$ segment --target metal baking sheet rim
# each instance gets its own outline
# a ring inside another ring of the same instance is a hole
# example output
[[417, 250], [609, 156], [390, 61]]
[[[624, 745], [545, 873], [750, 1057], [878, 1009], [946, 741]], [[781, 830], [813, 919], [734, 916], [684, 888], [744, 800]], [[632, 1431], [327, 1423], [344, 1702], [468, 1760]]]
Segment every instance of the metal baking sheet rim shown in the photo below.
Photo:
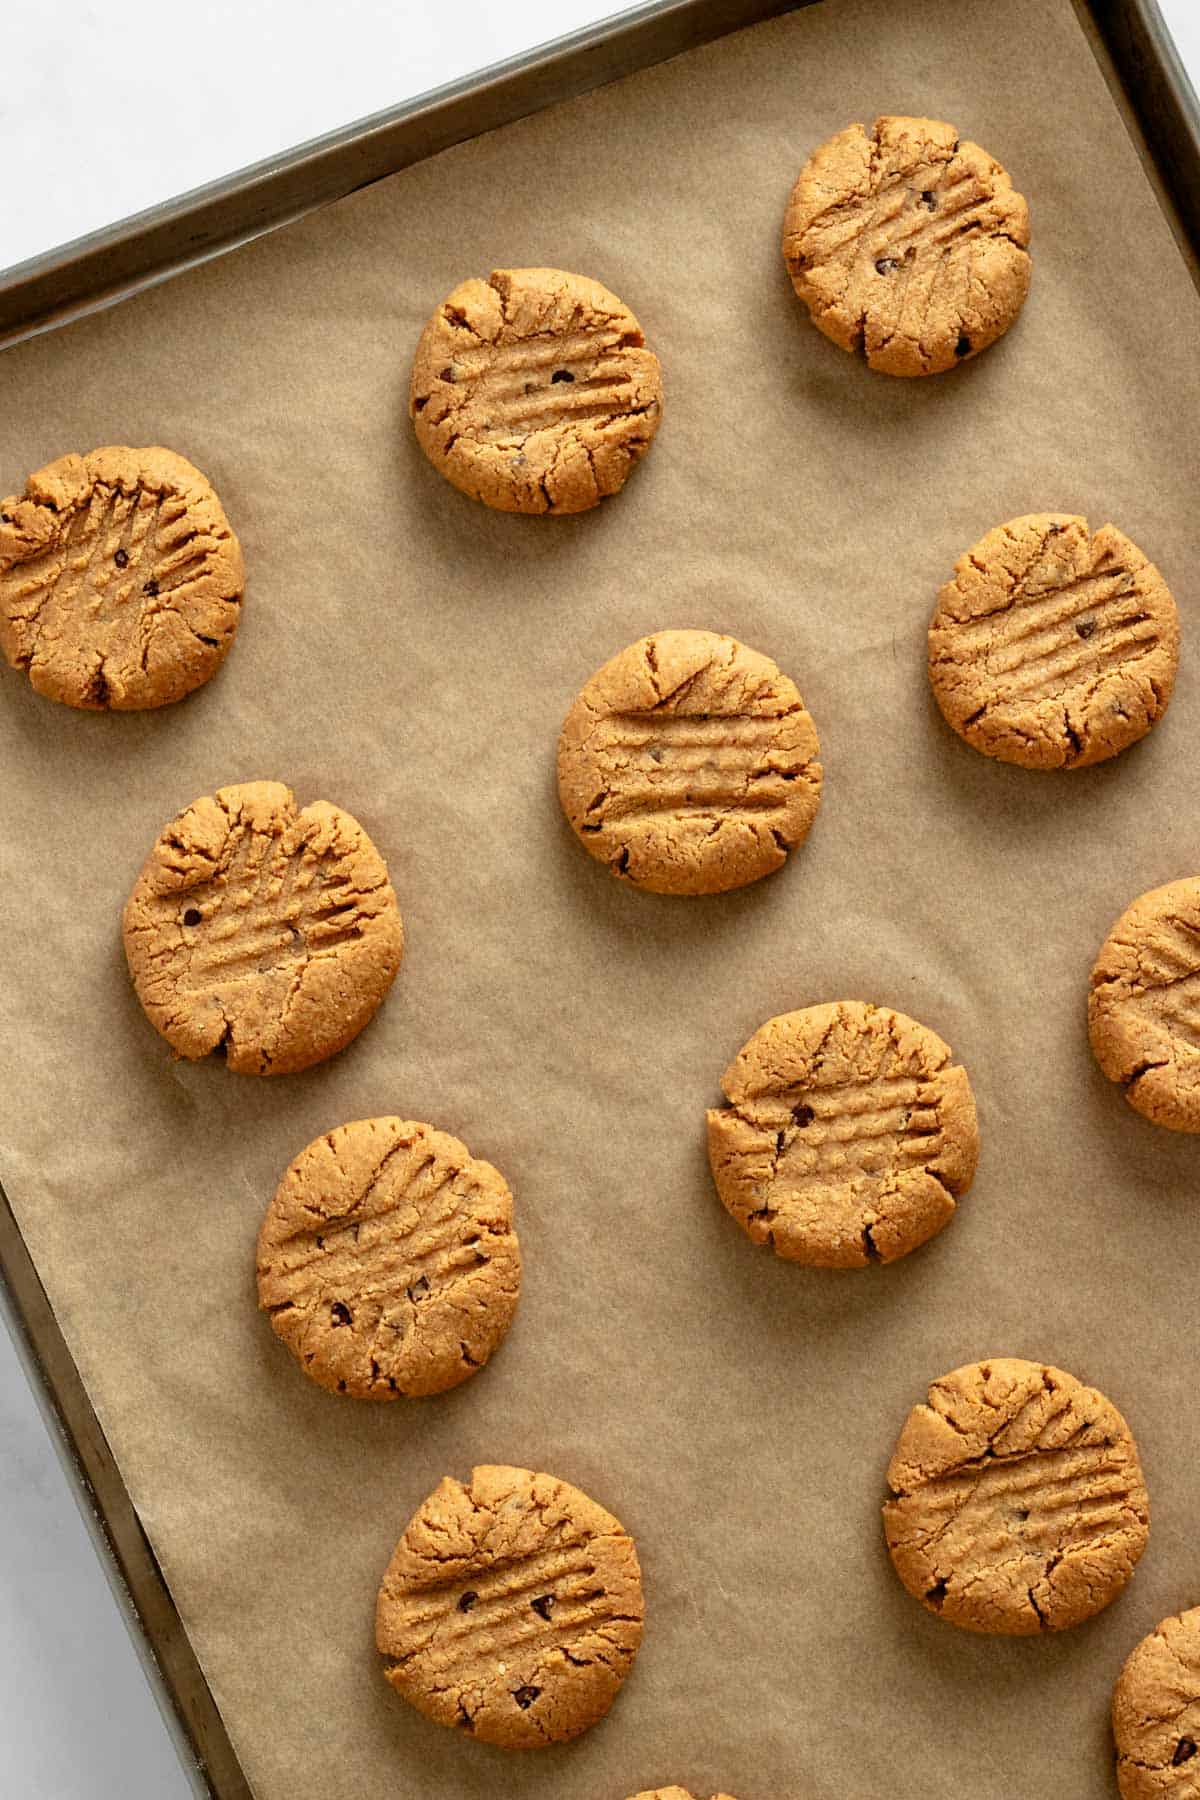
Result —
[[[0, 349], [125, 299], [445, 148], [749, 26], [817, 0], [655, 0], [329, 134], [0, 273]], [[216, 1706], [0, 1183], [0, 1308], [186, 1773], [199, 1800], [252, 1800]], [[1155, 0], [1071, 0], [1149, 173], [1194, 279], [1200, 284], [1200, 105]]]
[[581, 29], [319, 137], [0, 272], [0, 349], [93, 312], [249, 241], [451, 146], [753, 24], [817, 2], [813, 0], [648, 0]]
[[[598, 23], [296, 147], [0, 272], [0, 348], [53, 328], [210, 259], [444, 148], [737, 30], [816, 0], [651, 0]], [[1148, 163], [1194, 277], [1200, 282], [1195, 245], [1200, 244], [1200, 106], [1155, 0], [1070, 0], [1103, 61], [1118, 66], [1124, 84], [1113, 91], [1128, 119], [1131, 103], [1144, 141], [1134, 138]]]

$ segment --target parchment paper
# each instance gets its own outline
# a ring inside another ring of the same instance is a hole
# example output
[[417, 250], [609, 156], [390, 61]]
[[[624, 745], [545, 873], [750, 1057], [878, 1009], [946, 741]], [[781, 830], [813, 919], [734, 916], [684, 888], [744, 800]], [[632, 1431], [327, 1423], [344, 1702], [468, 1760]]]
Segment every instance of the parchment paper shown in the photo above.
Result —
[[[616, 1799], [667, 1782], [757, 1800], [1094, 1798], [1112, 1790], [1105, 1708], [1122, 1657], [1163, 1614], [1200, 1600], [1196, 1530], [1198, 1145], [1142, 1123], [1092, 1066], [1083, 1023], [1087, 971], [1108, 925], [1136, 893], [1200, 866], [1196, 596], [1197, 296], [1067, 0], [831, 0], [449, 153], [182, 279], [0, 358], [0, 480], [10, 489], [54, 454], [107, 442], [170, 443], [210, 474], [243, 541], [250, 581], [240, 641], [211, 687], [156, 716], [72, 715], [5, 671], [0, 681], [1, 1175], [260, 1800]], [[262, 1082], [172, 1061], [131, 994], [117, 936], [122, 901], [159, 826], [196, 796], [249, 777], [277, 777], [356, 813], [388, 858], [409, 933], [404, 969], [380, 1016], [349, 1051], [309, 1075]], [[380, 1111], [433, 1120], [497, 1163], [513, 1183], [528, 1274], [516, 1328], [490, 1368], [446, 1399], [381, 1408], [338, 1401], [305, 1382], [254, 1308], [253, 1245], [262, 1210], [289, 1157], [325, 1128]], [[649, 1616], [643, 1655], [609, 1719], [574, 1747], [510, 1757], [425, 1722], [386, 1688], [372, 1642], [374, 1590], [399, 1530], [438, 1477], [493, 1459], [555, 1471], [613, 1508], [639, 1541]], [[932, 1376], [1001, 1352], [1052, 1360], [1111, 1393], [1139, 1436], [1155, 1514], [1149, 1550], [1128, 1594], [1092, 1624], [1045, 1642], [974, 1639], [926, 1615], [898, 1585], [877, 1517], [892, 1438]], [[786, 1266], [752, 1247], [718, 1206], [706, 1168], [703, 1117], [726, 1061], [768, 1015], [845, 995], [902, 1007], [944, 1034], [974, 1079], [984, 1143], [977, 1183], [945, 1233], [901, 1265], [838, 1277]], [[795, 676], [819, 727], [828, 781], [815, 832], [785, 872], [723, 900], [671, 900], [625, 891], [575, 844], [556, 807], [552, 757], [561, 714], [592, 669], [643, 631], [686, 624], [732, 631]], [[1143, 745], [1097, 770], [1043, 777], [987, 762], [948, 733], [927, 696], [923, 636], [936, 589], [961, 551], [999, 520], [1048, 507], [1114, 520], [1161, 564], [1184, 613], [1184, 664], [1170, 715]], [[955, 374], [916, 384], [874, 376], [807, 325], [779, 263], [778, 220], [802, 157], [832, 130], [887, 109], [947, 117], [1005, 161], [1034, 208], [1035, 283], [1025, 316], [1003, 344]], [[463, 274], [541, 261], [597, 275], [634, 307], [666, 368], [665, 426], [623, 496], [572, 522], [499, 517], [455, 494], [420, 458], [404, 413], [409, 359], [426, 314]]]

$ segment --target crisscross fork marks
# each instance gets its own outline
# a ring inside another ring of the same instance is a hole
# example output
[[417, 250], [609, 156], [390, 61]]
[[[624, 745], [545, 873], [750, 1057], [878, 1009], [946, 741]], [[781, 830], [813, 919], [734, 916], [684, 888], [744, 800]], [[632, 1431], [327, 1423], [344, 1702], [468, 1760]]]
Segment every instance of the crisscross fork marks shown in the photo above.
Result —
[[371, 1399], [441, 1392], [465, 1380], [488, 1360], [510, 1324], [520, 1288], [520, 1260], [511, 1195], [498, 1171], [473, 1157], [460, 1141], [429, 1125], [389, 1117], [352, 1121], [311, 1142], [286, 1171], [260, 1229], [256, 1264], [260, 1307], [310, 1377], [331, 1390]]
[[[985, 229], [990, 197], [970, 174], [948, 179], [948, 164], [896, 177], [879, 190], [870, 214], [853, 221], [846, 237], [822, 255], [821, 261], [843, 271], [838, 305], [850, 304], [860, 313], [857, 348], [864, 349], [869, 332], [882, 350], [901, 331], [919, 345], [924, 341], [929, 317], [949, 263], [957, 264], [958, 253]], [[932, 210], [924, 200], [925, 192], [935, 201]], [[887, 283], [882, 288], [877, 278], [882, 275]]]
[[1192, 1048], [1200, 1049], [1200, 943], [1200, 926], [1192, 927], [1183, 919], [1173, 915], [1158, 921], [1141, 954], [1140, 963], [1143, 986], [1130, 994], [1129, 1004], [1155, 1024], [1162, 1025]]
[[907, 1589], [930, 1609], [961, 1629], [1028, 1636], [1079, 1624], [1109, 1604], [1128, 1582], [1146, 1544], [1149, 1508], [1135, 1443], [1123, 1418], [1108, 1399], [1060, 1369], [1015, 1358], [1000, 1358], [955, 1369], [929, 1385], [926, 1403], [911, 1408], [886, 1471], [892, 1498], [883, 1506], [885, 1533], [896, 1570]]
[[243, 828], [226, 869], [177, 897], [187, 963], [182, 985], [191, 992], [209, 992], [214, 983], [236, 981], [274, 972], [362, 935], [354, 897], [329, 897], [320, 872], [320, 857], [289, 832], [280, 837]]
[[1058, 698], [1081, 687], [1090, 688], [1111, 670], [1131, 663], [1153, 651], [1161, 640], [1156, 624], [1141, 612], [1097, 627], [1089, 640], [1065, 643], [1003, 671], [1005, 698], [1027, 700]]
[[723, 817], [734, 815], [747, 821], [764, 820], [787, 807], [787, 797], [784, 793], [774, 797], [760, 793], [730, 794], [722, 789], [698, 791], [693, 787], [683, 793], [659, 790], [616, 801], [605, 808], [605, 823], [627, 827], [650, 825], [662, 819]]
[[1146, 992], [1151, 993], [1186, 983], [1200, 972], [1200, 925], [1192, 926], [1179, 916], [1165, 916], [1156, 921], [1153, 933], [1148, 938], [1138, 958]]
[[652, 891], [695, 894], [727, 891], [778, 869], [806, 835], [818, 810], [822, 775], [816, 731], [796, 687], [766, 656], [709, 632], [664, 631], [627, 646], [584, 686], [565, 719], [558, 748], [558, 793], [569, 821], [588, 851], [622, 879]]
[[982, 753], [1029, 768], [1083, 767], [1113, 757], [1149, 731], [1169, 705], [1178, 657], [1178, 609], [1159, 572], [1118, 528], [1107, 524], [1092, 532], [1085, 518], [1033, 513], [996, 526], [958, 559], [952, 580], [942, 588], [928, 633], [928, 672], [936, 699], [949, 724]]
[[1143, 608], [1135, 577], [1126, 566], [1092, 570], [1064, 581], [1054, 579], [1055, 566], [1048, 549], [1054, 534], [1048, 532], [1036, 561], [1016, 586], [1005, 610], [946, 626], [958, 654], [982, 651], [1005, 702], [1061, 698], [1069, 691], [1092, 686], [1109, 671], [1148, 653], [1162, 641], [1158, 625]]
[[131, 491], [99, 484], [69, 520], [64, 536], [22, 567], [17, 596], [34, 602], [19, 615], [50, 628], [54, 620], [83, 605], [97, 624], [111, 626], [126, 622], [130, 638], [197, 578], [212, 555], [218, 540], [192, 526], [185, 498], [139, 485]]
[[120, 530], [112, 535], [121, 490], [98, 486], [91, 491], [86, 504], [77, 508], [68, 522], [64, 536], [21, 567], [21, 577], [17, 590], [18, 599], [35, 598], [35, 605], [22, 615], [26, 618], [37, 618], [44, 626], [74, 606], [80, 596], [86, 593], [93, 603], [98, 599], [94, 589], [88, 592], [89, 578], [106, 544], [111, 558], [120, 546]]
[[593, 748], [597, 758], [613, 761], [612, 785], [590, 810], [603, 813], [604, 820], [646, 823], [662, 817], [732, 811], [763, 817], [788, 805], [788, 784], [804, 770], [807, 760], [802, 753], [775, 749], [788, 714], [685, 714], [674, 712], [611, 713], [595, 736]]
[[597, 741], [599, 749], [657, 749], [671, 755], [689, 750], [760, 749], [772, 743], [788, 713], [762, 714], [685, 713], [661, 711], [609, 713]]
[[929, 1240], [954, 1214], [957, 1198], [971, 1187], [978, 1147], [977, 1125], [969, 1081], [940, 1038], [913, 1019], [869, 1003], [839, 1000], [770, 1019], [748, 1040], [720, 1080], [726, 1105], [708, 1111], [709, 1162], [722, 1203], [755, 1243], [765, 1243], [784, 1259], [816, 1266], [863, 1268], [873, 1261], [892, 1262]]
[[507, 1615], [502, 1633], [489, 1625], [485, 1631], [460, 1633], [452, 1659], [438, 1669], [447, 1687], [469, 1679], [472, 1668], [484, 1655], [489, 1659], [518, 1659], [525, 1670], [532, 1661], [541, 1664], [558, 1651], [577, 1664], [593, 1660], [587, 1653], [589, 1639], [604, 1639], [605, 1627], [614, 1622], [616, 1614], [596, 1603], [602, 1599], [603, 1590], [592, 1585], [570, 1593], [555, 1606], [555, 1616], [550, 1623], [538, 1626], [538, 1617], [528, 1605]]
[[[911, 273], [933, 251], [938, 262], [946, 255], [952, 241], [970, 227], [971, 220], [963, 221], [963, 214], [977, 215], [986, 209], [987, 196], [979, 193], [973, 177], [965, 176], [952, 185], [945, 185], [945, 169], [933, 171], [931, 190], [938, 204], [932, 212], [919, 200], [921, 173], [898, 176], [879, 190], [876, 204], [869, 216], [853, 221], [849, 234], [830, 249], [828, 260], [845, 265], [848, 274], [859, 258], [875, 259], [899, 253]], [[896, 229], [897, 222], [908, 215], [908, 229]], [[942, 198], [954, 203], [942, 206]]]
[[576, 1539], [564, 1538], [560, 1531], [553, 1540], [528, 1554], [487, 1559], [486, 1550], [478, 1550], [479, 1565], [449, 1573], [435, 1560], [429, 1560], [427, 1579], [408, 1579], [405, 1603], [406, 1619], [415, 1623], [430, 1623], [441, 1619], [449, 1605], [456, 1607], [465, 1594], [473, 1595], [470, 1610], [480, 1603], [484, 1608], [519, 1597], [545, 1592], [548, 1581], [593, 1571], [593, 1559], [586, 1543]]
[[532, 1748], [578, 1736], [609, 1710], [641, 1643], [643, 1610], [640, 1573], [634, 1546], [616, 1519], [567, 1483], [526, 1470], [485, 1466], [474, 1469], [469, 1487], [446, 1477], [410, 1522], [384, 1575], [377, 1604], [376, 1639], [390, 1682], [418, 1709], [447, 1726], [470, 1730], [479, 1740], [513, 1748]]
[[[434, 1205], [464, 1172], [459, 1166], [438, 1169], [436, 1157], [428, 1155], [413, 1169], [416, 1158], [410, 1156], [408, 1167], [396, 1175], [390, 1171], [386, 1180], [387, 1202], [372, 1211], [371, 1202], [384, 1185], [384, 1178], [378, 1178], [351, 1210], [289, 1235], [282, 1246], [289, 1251], [288, 1270], [295, 1275], [318, 1265], [327, 1270], [335, 1270], [339, 1245], [366, 1242], [381, 1245], [390, 1241], [400, 1244], [458, 1215], [458, 1206], [443, 1209], [436, 1221], [430, 1216]], [[415, 1216], [407, 1227], [399, 1230], [393, 1223], [397, 1214], [410, 1212]], [[420, 1186], [422, 1179], [430, 1169], [436, 1171], [432, 1181]], [[291, 1254], [294, 1248], [300, 1252], [299, 1261]]]
[[1188, 996], [1174, 988], [1164, 997], [1160, 989], [1157, 993], [1157, 1003], [1154, 1009], [1157, 1018], [1168, 1026], [1172, 1036], [1182, 1038], [1192, 1049], [1200, 1049], [1200, 994], [1193, 989]]
[[980, 191], [975, 178], [969, 175], [947, 184], [942, 176], [935, 180], [933, 191], [937, 204], [932, 212], [920, 201], [910, 216], [909, 229], [894, 233], [889, 242], [889, 250], [896, 249], [916, 263], [931, 253], [939, 264], [949, 255], [957, 242], [979, 228], [990, 198]]
[[295, 1072], [339, 1051], [361, 1031], [388, 992], [401, 961], [404, 931], [384, 861], [355, 818], [320, 799], [298, 812], [292, 793], [280, 782], [262, 781], [230, 785], [195, 801], [162, 829], [126, 902], [121, 935], [137, 994], [152, 1022], [178, 1053], [194, 1060], [219, 1050], [232, 1072], [262, 1075]]
[[1049, 587], [1032, 583], [1044, 566], [1044, 558], [1013, 590], [1010, 600], [1001, 611], [988, 611], [975, 618], [945, 621], [945, 628], [952, 631], [956, 642], [963, 645], [989, 644], [993, 654], [1015, 652], [1019, 662], [1025, 641], [1052, 635], [1086, 615], [1100, 618], [1115, 601], [1129, 598], [1136, 593], [1136, 578], [1128, 569], [1095, 570]]
[[784, 216], [783, 251], [792, 283], [819, 328], [847, 351], [864, 354], [871, 367], [894, 375], [917, 376], [946, 371], [989, 346], [1013, 321], [1029, 287], [1028, 210], [999, 165], [975, 144], [961, 141], [946, 122], [884, 116], [868, 132], [859, 124], [840, 132], [814, 152], [799, 174]]
[[938, 1562], [1000, 1564], [1024, 1555], [1044, 1566], [1107, 1535], [1123, 1520], [1133, 1501], [1128, 1466], [1109, 1444], [1030, 1452], [1013, 1458], [998, 1457], [939, 1476], [913, 1491], [920, 1496], [922, 1525], [910, 1541], [929, 1551], [939, 1546]]
[[[1003, 605], [962, 621], [943, 614], [937, 623], [946, 647], [930, 662], [936, 688], [939, 680], [934, 666], [949, 671], [978, 657], [996, 689], [992, 697], [963, 721], [970, 726], [990, 711], [1014, 707], [1024, 711], [1047, 700], [1059, 706], [1083, 696], [1089, 703], [1099, 685], [1153, 654], [1161, 661], [1162, 628], [1155, 602], [1144, 589], [1140, 575], [1113, 545], [1096, 540], [1091, 553], [1094, 566], [1081, 572], [1063, 566], [1062, 553], [1055, 548], [1062, 526], [1052, 524], [1043, 530], [1035, 555]], [[1000, 532], [1019, 547], [1027, 521], [1016, 521]], [[983, 573], [990, 567], [972, 551], [968, 559]], [[1086, 542], [1076, 547], [1076, 556], [1087, 552]]]
[[827, 1187], [831, 1177], [848, 1181], [864, 1177], [875, 1178], [928, 1161], [934, 1153], [940, 1131], [936, 1082], [930, 1078], [894, 1075], [867, 1077], [852, 1086], [805, 1087], [796, 1091], [792, 1114], [799, 1120], [784, 1134], [776, 1162], [770, 1203], [777, 1204], [781, 1190], [793, 1194], [811, 1185]]
[[[289, 1303], [307, 1306], [328, 1301], [330, 1295], [341, 1296], [358, 1311], [381, 1313], [387, 1305], [424, 1284], [420, 1300], [425, 1305], [444, 1296], [490, 1258], [481, 1241], [485, 1234], [471, 1206], [482, 1197], [473, 1184], [464, 1192], [453, 1185], [465, 1176], [462, 1168], [447, 1168], [426, 1189], [403, 1188], [388, 1206], [369, 1216], [351, 1216], [325, 1228], [293, 1238], [284, 1247], [278, 1273], [288, 1284]], [[395, 1214], [412, 1210], [416, 1216], [403, 1230], [395, 1225]], [[299, 1258], [290, 1254], [291, 1245], [299, 1245]]]
[[[405, 1604], [405, 1634], [416, 1631], [421, 1640], [417, 1647], [396, 1658], [396, 1667], [424, 1656], [436, 1661], [438, 1685], [449, 1689], [469, 1680], [473, 1665], [520, 1658], [524, 1667], [532, 1657], [541, 1660], [601, 1631], [616, 1615], [604, 1606], [604, 1588], [598, 1577], [595, 1560], [585, 1544], [551, 1546], [517, 1562], [471, 1571], [434, 1590], [423, 1590]], [[547, 1608], [535, 1609], [534, 1600], [549, 1601]]]
[[[421, 1217], [406, 1233], [368, 1236], [366, 1226], [343, 1228], [337, 1248], [331, 1248], [327, 1238], [304, 1263], [287, 1263], [286, 1271], [289, 1281], [319, 1269], [321, 1291], [345, 1291], [363, 1304], [390, 1298], [452, 1265], [460, 1254], [463, 1267], [475, 1267], [482, 1258], [468, 1238], [478, 1241], [478, 1231], [457, 1206], [441, 1214], [436, 1221]], [[431, 1280], [428, 1291], [436, 1295], [439, 1285]], [[371, 1282], [363, 1282], [364, 1270], [370, 1270]], [[447, 1174], [446, 1185], [455, 1177]]]
[[1167, 915], [1157, 921], [1154, 935], [1147, 944], [1142, 959], [1144, 967], [1149, 957], [1159, 966], [1149, 970], [1149, 985], [1165, 985], [1200, 972], [1200, 923], [1194, 924], [1176, 915]]
[[463, 379], [471, 385], [473, 403], [487, 414], [488, 423], [474, 433], [487, 441], [524, 437], [564, 424], [575, 425], [607, 419], [629, 412], [634, 389], [631, 372], [618, 354], [623, 334], [612, 329], [607, 332], [587, 331], [492, 345], [484, 352], [468, 353], [452, 367], [456, 384]]

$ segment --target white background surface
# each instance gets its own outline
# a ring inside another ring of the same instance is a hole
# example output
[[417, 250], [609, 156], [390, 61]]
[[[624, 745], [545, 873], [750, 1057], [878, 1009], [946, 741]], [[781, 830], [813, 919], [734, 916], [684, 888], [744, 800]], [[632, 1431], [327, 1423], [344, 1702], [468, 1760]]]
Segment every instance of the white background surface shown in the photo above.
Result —
[[1174, 36], [1181, 55], [1186, 63], [1194, 85], [1200, 88], [1200, 7], [1195, 0], [1159, 0], [1161, 10]]
[[[0, 156], [9, 175], [0, 207], [0, 269], [304, 140], [606, 15], [615, 7], [598, 0], [344, 0], [334, 7], [307, 0], [212, 0], [188, 9], [128, 0], [118, 15], [93, 0], [52, 0], [37, 13], [37, 28], [4, 32]], [[14, 1352], [0, 1326], [0, 1795], [32, 1800], [185, 1800], [191, 1795]], [[1200, 0], [1159, 0], [1195, 82], [1200, 87]]]

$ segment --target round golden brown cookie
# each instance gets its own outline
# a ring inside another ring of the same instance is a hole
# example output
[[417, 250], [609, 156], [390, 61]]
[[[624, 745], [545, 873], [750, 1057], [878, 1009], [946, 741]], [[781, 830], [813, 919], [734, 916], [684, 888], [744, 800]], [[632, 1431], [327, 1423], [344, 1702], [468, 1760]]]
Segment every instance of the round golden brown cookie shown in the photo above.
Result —
[[1200, 1608], [1194, 1608], [1164, 1620], [1136, 1646], [1124, 1664], [1112, 1697], [1112, 1725], [1116, 1748], [1118, 1787], [1125, 1800], [1200, 1800]]
[[855, 123], [815, 150], [796, 181], [783, 220], [783, 254], [795, 289], [821, 331], [846, 350], [864, 352], [870, 368], [902, 377], [947, 371], [993, 344], [1014, 322], [1026, 298], [1031, 274], [1028, 207], [1002, 167], [975, 143], [960, 141], [952, 125], [930, 119], [884, 116], [869, 130]]
[[1146, 734], [1169, 704], [1179, 658], [1179, 626], [1175, 601], [1157, 569], [1115, 526], [1104, 525], [1092, 535], [1085, 518], [1060, 514], [1036, 514], [1017, 518], [992, 530], [957, 561], [954, 578], [942, 588], [928, 633], [928, 667], [933, 692], [948, 723], [975, 748], [992, 757], [1031, 768], [1081, 767], [1111, 757]]
[[1109, 933], [1091, 973], [1088, 1006], [1089, 1037], [1096, 1060], [1107, 1078], [1122, 1085], [1129, 1104], [1153, 1123], [1182, 1132], [1200, 1132], [1200, 877], [1185, 877], [1142, 895], [1125, 911]]
[[707, 1113], [710, 1165], [722, 1203], [755, 1243], [770, 1245], [779, 1257], [813, 1266], [859, 1268], [871, 1261], [891, 1262], [917, 1248], [947, 1224], [973, 1177], [979, 1148], [976, 1112], [968, 1076], [936, 1033], [902, 1014], [854, 1000], [814, 1006], [770, 1019], [749, 1039], [721, 1079], [727, 1105]]
[[634, 1661], [642, 1637], [643, 1601], [639, 1564], [633, 1542], [614, 1517], [574, 1487], [547, 1475], [509, 1467], [476, 1467], [469, 1486], [446, 1477], [410, 1520], [386, 1571], [378, 1597], [376, 1636], [389, 1681], [410, 1703], [431, 1719], [508, 1749], [533, 1748], [577, 1737], [607, 1713]]
[[486, 281], [476, 278], [461, 283], [435, 311], [420, 339], [412, 372], [410, 410], [419, 443], [433, 465], [459, 490], [497, 510], [531, 514], [568, 514], [587, 510], [619, 489], [656, 434], [662, 411], [661, 371], [635, 317], [618, 298], [593, 279], [554, 269], [495, 270]]
[[274, 1330], [312, 1379], [328, 1390], [374, 1400], [433, 1394], [455, 1387], [484, 1365], [507, 1333], [519, 1298], [521, 1264], [510, 1190], [494, 1166], [474, 1158], [459, 1140], [427, 1125], [385, 1116], [344, 1125], [309, 1144], [289, 1166], [264, 1217], [257, 1244], [258, 1299]]
[[24, 494], [0, 501], [0, 644], [10, 665], [26, 671], [38, 692], [76, 708], [141, 710], [175, 702], [211, 678], [224, 659], [238, 627], [245, 576], [240, 548], [210, 483], [193, 465], [167, 449], [106, 447], [85, 455], [65, 455], [29, 477]]
[[742, 886], [780, 868], [808, 833], [819, 807], [822, 774], [816, 729], [793, 682], [768, 658], [728, 637], [697, 629], [659, 632], [624, 649], [590, 678], [567, 714], [558, 746], [558, 788], [564, 813], [586, 849], [620, 878], [642, 889], [671, 894], [713, 894]]
[[901, 1432], [886, 1475], [894, 1497], [883, 1508], [886, 1538], [895, 1568], [907, 1590], [941, 1618], [970, 1631], [1027, 1636], [1077, 1625], [1108, 1605], [1124, 1589], [1146, 1545], [1149, 1518], [1148, 1501], [1136, 1446], [1123, 1417], [1104, 1396], [1055, 1368], [1017, 1359], [996, 1359], [955, 1369], [929, 1387], [928, 1403], [914, 1406]]
[[249, 782], [198, 800], [164, 828], [143, 866], [125, 907], [122, 934], [136, 992], [150, 1020], [181, 1057], [196, 1059], [222, 1049], [230, 1068], [242, 1073], [275, 1074], [302, 1070], [340, 1051], [364, 1027], [388, 992], [399, 966], [403, 944], [400, 915], [383, 860], [356, 819], [326, 801], [313, 802], [298, 813], [291, 791], [277, 782]]

